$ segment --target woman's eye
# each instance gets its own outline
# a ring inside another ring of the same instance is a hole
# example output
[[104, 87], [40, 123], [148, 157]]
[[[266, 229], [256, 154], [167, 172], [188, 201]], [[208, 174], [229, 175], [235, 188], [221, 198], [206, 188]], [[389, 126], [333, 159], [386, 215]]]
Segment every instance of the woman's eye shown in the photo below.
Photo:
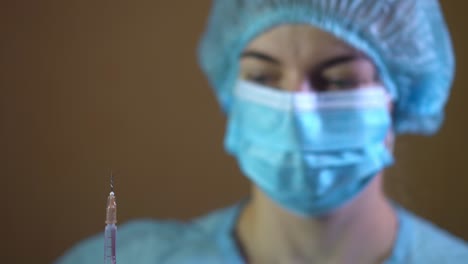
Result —
[[276, 80], [277, 82], [277, 77], [273, 75], [265, 74], [247, 74], [246, 79], [253, 82], [260, 84], [267, 85], [275, 85]]
[[346, 90], [356, 88], [359, 86], [359, 82], [355, 80], [351, 79], [337, 79], [335, 80], [330, 80], [328, 84], [328, 89], [335, 90]]
[[337, 78], [327, 78], [323, 77], [313, 82], [313, 88], [317, 91], [322, 91], [343, 90], [348, 90], [356, 88], [358, 88], [360, 84], [359, 81], [356, 80], [352, 78], [341, 78], [343, 79]]

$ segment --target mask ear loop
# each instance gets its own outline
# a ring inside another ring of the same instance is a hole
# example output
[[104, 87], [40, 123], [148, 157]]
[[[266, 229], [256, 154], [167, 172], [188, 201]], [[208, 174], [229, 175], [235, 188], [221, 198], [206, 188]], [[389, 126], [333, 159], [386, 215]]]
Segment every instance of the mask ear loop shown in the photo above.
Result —
[[[385, 140], [384, 144], [385, 144], [389, 151], [393, 156], [394, 153], [395, 145], [395, 141], [396, 137], [395, 136], [395, 132], [392, 125], [390, 127], [386, 137]], [[386, 92], [388, 104], [387, 102], [387, 108], [389, 112], [391, 119], [392, 124], [393, 124], [394, 108], [394, 102], [388, 92], [387, 93]]]
[[388, 149], [391, 154], [394, 154], [395, 142], [395, 134], [393, 129], [391, 128], [390, 128], [385, 139], [384, 145], [385, 143], [385, 145]]

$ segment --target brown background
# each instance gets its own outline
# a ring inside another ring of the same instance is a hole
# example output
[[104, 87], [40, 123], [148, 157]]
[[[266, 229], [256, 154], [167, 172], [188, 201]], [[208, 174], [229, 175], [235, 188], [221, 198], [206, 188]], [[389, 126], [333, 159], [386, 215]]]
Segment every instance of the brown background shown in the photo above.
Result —
[[[189, 218], [232, 203], [247, 193], [248, 184], [238, 170], [234, 160], [225, 155], [222, 146], [225, 120], [196, 62], [196, 44], [203, 28], [210, 1], [112, 1], [0, 1], [0, 131], [1, 257], [1, 263], [49, 263], [78, 240], [103, 230], [109, 171], [115, 170], [120, 223], [139, 217], [170, 218]], [[401, 137], [396, 148], [398, 163], [387, 175], [389, 194], [405, 206], [461, 237], [468, 239], [468, 161], [466, 157], [468, 146], [468, 116], [466, 109], [468, 94], [468, 53], [466, 1], [444, 1], [443, 6], [452, 32], [458, 60], [458, 73], [443, 130], [433, 138]]]

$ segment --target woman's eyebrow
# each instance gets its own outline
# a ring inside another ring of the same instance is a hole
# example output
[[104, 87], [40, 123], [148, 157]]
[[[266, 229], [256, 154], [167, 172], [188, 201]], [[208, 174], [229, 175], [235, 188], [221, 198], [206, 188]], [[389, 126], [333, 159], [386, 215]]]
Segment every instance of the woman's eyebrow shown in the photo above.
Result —
[[356, 60], [366, 59], [366, 57], [360, 54], [353, 54], [349, 55], [344, 55], [335, 57], [322, 62], [317, 65], [316, 68], [317, 71], [323, 71], [331, 67], [338, 66], [336, 65], [347, 63]]
[[246, 51], [241, 54], [240, 58], [253, 58], [265, 61], [271, 63], [279, 65], [282, 63], [277, 59], [269, 55], [256, 51]]
[[[322, 71], [328, 68], [333, 67], [337, 65], [347, 63], [355, 60], [366, 59], [365, 55], [359, 54], [351, 54], [347, 55], [343, 55], [331, 58], [320, 63], [316, 66], [317, 71]], [[241, 54], [240, 58], [253, 58], [261, 60], [278, 65], [282, 63], [277, 59], [267, 54], [261, 52], [250, 50], [251, 51], [246, 51]]]

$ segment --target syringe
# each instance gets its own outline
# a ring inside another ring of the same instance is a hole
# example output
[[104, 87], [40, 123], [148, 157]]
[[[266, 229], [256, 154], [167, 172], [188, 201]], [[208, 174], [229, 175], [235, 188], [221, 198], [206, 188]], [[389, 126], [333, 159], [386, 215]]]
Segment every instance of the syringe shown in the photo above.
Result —
[[111, 190], [107, 200], [106, 219], [105, 223], [106, 223], [105, 231], [104, 244], [104, 264], [116, 264], [116, 241], [117, 229], [116, 222], [117, 224], [116, 211], [117, 210], [116, 203], [116, 198], [114, 192], [114, 178], [111, 173]]

